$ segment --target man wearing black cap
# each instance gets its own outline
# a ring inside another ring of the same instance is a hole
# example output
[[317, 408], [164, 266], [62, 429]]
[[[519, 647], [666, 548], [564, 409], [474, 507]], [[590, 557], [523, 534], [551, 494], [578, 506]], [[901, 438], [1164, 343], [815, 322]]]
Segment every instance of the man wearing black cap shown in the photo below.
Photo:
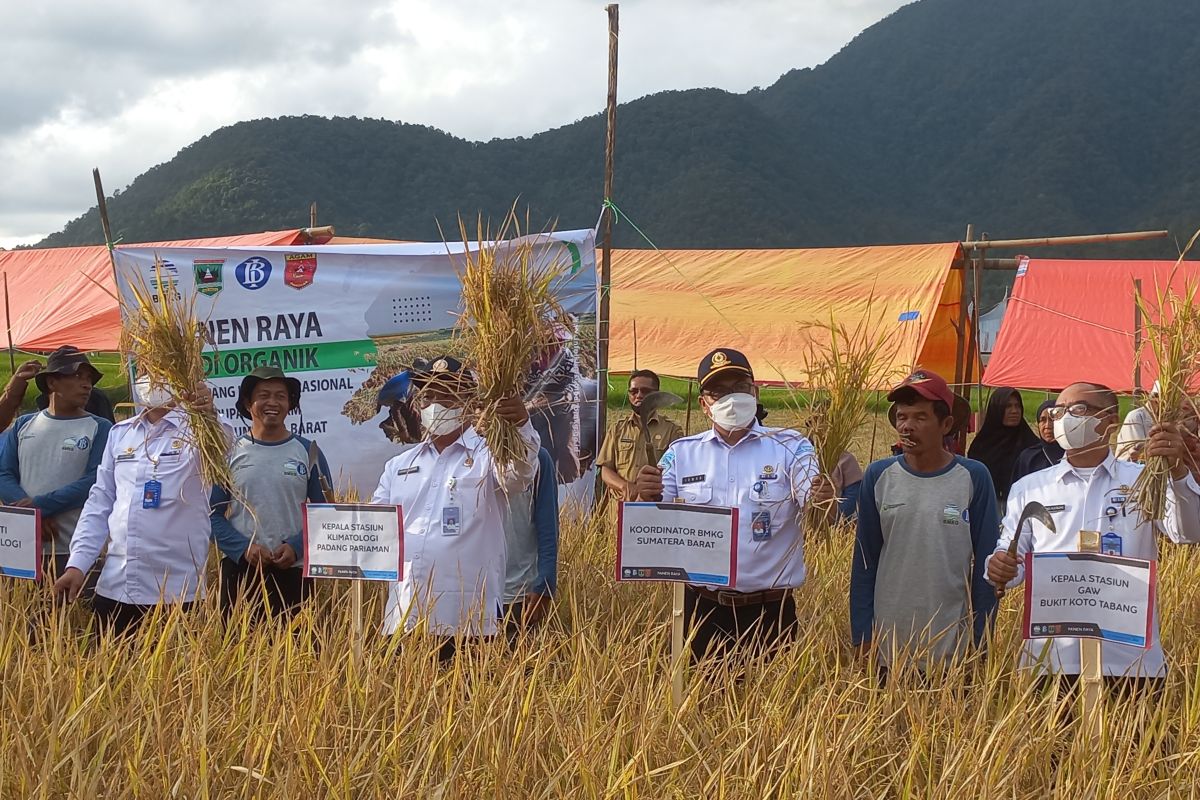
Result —
[[84, 411], [92, 388], [103, 377], [81, 352], [72, 347], [62, 347], [49, 356], [46, 366], [34, 378], [38, 388], [49, 397], [48, 409], [19, 417], [0, 442], [0, 500], [11, 505], [36, 507], [41, 511], [43, 523], [43, 555], [48, 573], [55, 576], [65, 570], [71, 540], [82, 508], [93, 485], [111, 426], [110, 422]]
[[944, 440], [970, 408], [952, 393], [944, 379], [929, 370], [916, 370], [888, 395], [903, 453], [869, 465], [861, 489], [849, 595], [852, 639], [864, 652], [873, 644], [884, 669], [899, 665], [898, 660], [923, 670], [962, 655], [973, 645], [979, 645], [995, 608], [995, 593], [985, 576], [985, 560], [993, 551], [999, 535], [999, 518], [991, 476], [983, 464], [946, 452]]
[[241, 417], [250, 419], [250, 430], [234, 443], [231, 458], [234, 486], [212, 488], [211, 532], [221, 551], [221, 606], [227, 616], [240, 597], [253, 604], [259, 616], [264, 603], [273, 616], [290, 616], [310, 592], [310, 581], [302, 576], [303, 534], [303, 502], [326, 502], [320, 476], [329, 481], [329, 466], [316, 444], [291, 433], [285, 424], [286, 415], [299, 409], [301, 384], [276, 367], [262, 366], [243, 378], [235, 408]]
[[734, 589], [689, 584], [685, 593], [685, 617], [692, 636], [693, 656], [698, 659], [707, 653], [722, 654], [735, 644], [768, 650], [793, 638], [798, 624], [792, 590], [803, 582], [805, 575], [801, 514], [818, 467], [811, 442], [794, 430], [763, 427], [757, 420], [757, 391], [748, 359], [735, 349], [719, 348], [706, 355], [699, 366], [700, 406], [713, 423], [711, 431], [677, 440], [656, 466], [644, 466], [634, 481], [638, 499], [739, 508], [737, 551], [738, 575]]
[[488, 637], [495, 635], [503, 596], [506, 562], [504, 519], [508, 497], [518, 495], [531, 485], [537, 467], [540, 441], [520, 396], [500, 400], [494, 412], [502, 420], [517, 427], [522, 451], [509, 469], [499, 469], [484, 439], [473, 429], [474, 414], [465, 406], [474, 389], [472, 378], [456, 358], [445, 356], [433, 360], [426, 369], [413, 368], [412, 379], [426, 440], [388, 461], [371, 502], [402, 505], [404, 513], [404, 577], [389, 590], [383, 625], [385, 634], [426, 624], [433, 635], [446, 638], [438, 654], [445, 660], [454, 654], [457, 636]]

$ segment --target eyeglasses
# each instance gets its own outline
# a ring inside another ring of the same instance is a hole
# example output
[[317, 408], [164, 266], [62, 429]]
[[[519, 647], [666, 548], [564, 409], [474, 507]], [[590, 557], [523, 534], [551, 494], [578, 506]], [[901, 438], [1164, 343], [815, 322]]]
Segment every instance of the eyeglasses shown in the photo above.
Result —
[[736, 393], [743, 394], [749, 394], [753, 393], [754, 385], [753, 381], [740, 381], [725, 388], [709, 389], [702, 390], [701, 394], [715, 400], [719, 400], [727, 395]]
[[1106, 408], [1098, 407], [1081, 401], [1066, 406], [1060, 405], [1052, 406], [1043, 413], [1048, 415], [1053, 420], [1058, 420], [1069, 414], [1076, 417], [1087, 416], [1091, 413], [1109, 411], [1110, 407]]

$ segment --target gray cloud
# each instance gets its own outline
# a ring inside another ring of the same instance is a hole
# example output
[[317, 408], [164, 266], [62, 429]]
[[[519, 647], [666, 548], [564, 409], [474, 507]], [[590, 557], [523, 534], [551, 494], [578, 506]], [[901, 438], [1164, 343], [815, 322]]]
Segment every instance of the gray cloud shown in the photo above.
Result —
[[[529, 135], [600, 111], [606, 87], [606, 36], [603, 2], [596, 0], [509, 0], [343, 0], [334, 6], [317, 0], [212, 0], [207, 2], [134, 0], [108, 4], [85, 0], [56, 0], [9, 17], [0, 70], [18, 78], [0, 85], [0, 240], [0, 246], [38, 239], [92, 206], [90, 167], [100, 165], [110, 192], [215, 128], [243, 119], [290, 114], [358, 115], [428, 124], [471, 139]], [[822, 63], [861, 30], [904, 4], [904, 0], [625, 0], [621, 8], [620, 96], [623, 101], [666, 89], [714, 86], [738, 92], [770, 84], [788, 69]]]

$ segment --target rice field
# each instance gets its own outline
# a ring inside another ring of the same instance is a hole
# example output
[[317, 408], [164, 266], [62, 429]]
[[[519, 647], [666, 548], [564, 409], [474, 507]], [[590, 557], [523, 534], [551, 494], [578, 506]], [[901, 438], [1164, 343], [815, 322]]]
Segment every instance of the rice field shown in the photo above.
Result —
[[[95, 640], [82, 610], [53, 611], [30, 583], [5, 581], [0, 596], [0, 798], [766, 798], [1158, 798], [1200, 795], [1200, 549], [1164, 545], [1161, 598], [1163, 639], [1173, 668], [1162, 698], [1110, 701], [1102, 741], [1093, 742], [1058, 709], [1057, 698], [1014, 670], [1020, 593], [1006, 598], [990, 654], [926, 683], [907, 676], [885, 688], [849, 647], [847, 601], [852, 534], [846, 529], [812, 531], [807, 545], [808, 581], [795, 593], [803, 624], [800, 638], [773, 660], [708, 667], [690, 674], [681, 711], [670, 707], [668, 587], [613, 583], [614, 536], [611, 509], [603, 516], [563, 521], [559, 603], [548, 625], [510, 650], [503, 640], [477, 646], [448, 667], [438, 667], [433, 641], [417, 636], [382, 639], [371, 631], [379, 616], [380, 586], [368, 586], [367, 636], [356, 643], [346, 584], [323, 583], [319, 602], [290, 624], [252, 627], [245, 617], [223, 624], [213, 597], [189, 614], [161, 614], [131, 641]], [[855, 445], [865, 456], [869, 425]]]

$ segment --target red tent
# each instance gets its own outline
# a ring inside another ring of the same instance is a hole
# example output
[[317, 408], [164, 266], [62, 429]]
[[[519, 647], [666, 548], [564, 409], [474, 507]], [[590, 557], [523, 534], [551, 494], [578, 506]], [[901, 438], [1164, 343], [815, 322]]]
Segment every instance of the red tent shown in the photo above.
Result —
[[[1133, 391], [1135, 366], [1134, 339], [1135, 280], [1140, 280], [1142, 294], [1151, 309], [1158, 308], [1158, 293], [1170, 289], [1181, 294], [1187, 287], [1200, 285], [1200, 262], [1189, 262], [1153, 261], [1030, 260], [1017, 271], [1009, 304], [983, 380], [987, 385], [1058, 390], [1075, 381], [1099, 382], [1121, 392]], [[1139, 388], [1150, 388], [1157, 376], [1157, 366], [1147, 350], [1143, 353]]]

